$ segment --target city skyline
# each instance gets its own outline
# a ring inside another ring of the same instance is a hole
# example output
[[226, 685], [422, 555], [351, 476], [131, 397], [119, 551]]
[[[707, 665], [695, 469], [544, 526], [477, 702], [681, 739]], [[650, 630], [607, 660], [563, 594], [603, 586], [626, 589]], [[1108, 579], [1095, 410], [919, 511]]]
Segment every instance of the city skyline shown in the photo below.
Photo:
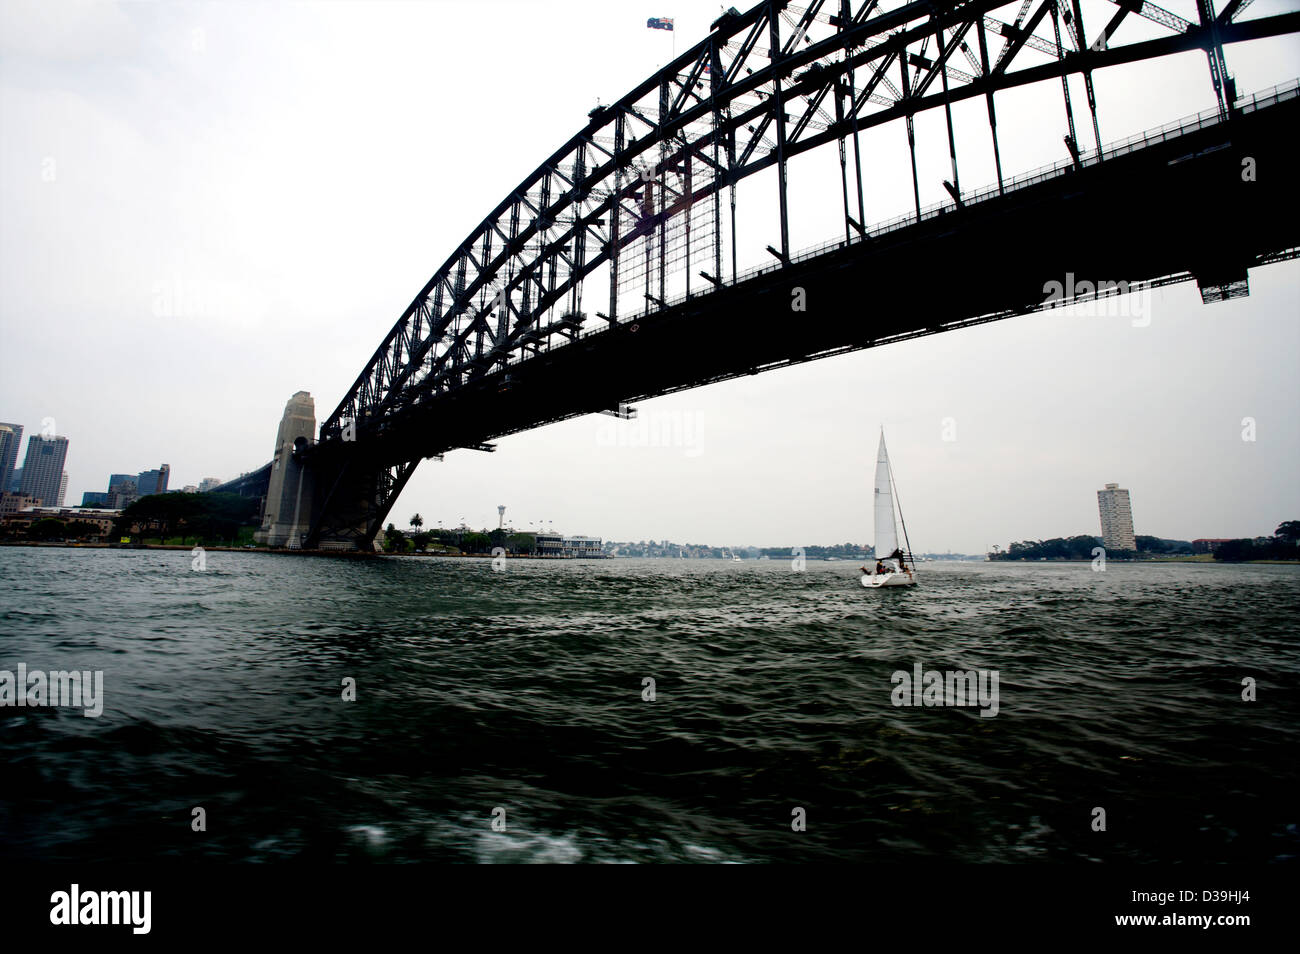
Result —
[[[436, 151], [441, 128], [482, 126], [477, 104], [454, 101], [402, 151], [379, 145], [424, 109], [418, 36], [474, 26], [473, 7], [397, 5], [360, 18], [352, 7], [227, 9], [137, 5], [69, 10], [56, 22], [43, 8], [7, 5], [2, 13], [4, 134], [0, 139], [0, 192], [10, 225], [41, 222], [39, 230], [6, 228], [0, 239], [0, 333], [5, 347], [0, 402], [12, 420], [56, 419], [78, 444], [68, 486], [74, 502], [123, 460], [174, 461], [178, 486], [252, 470], [267, 462], [281, 408], [295, 390], [311, 391], [326, 417], [425, 277], [499, 198], [596, 104], [619, 96], [667, 57], [666, 34], [646, 30], [639, 12], [571, 2], [524, 32], [499, 37], [501, 63], [481, 89], [529, 149]], [[1300, 262], [1253, 269], [1250, 298], [1203, 306], [1194, 285], [1171, 285], [1120, 300], [1139, 315], [1079, 306], [887, 346], [646, 401], [636, 422], [589, 416], [498, 440], [495, 455], [460, 450], [420, 466], [394, 509], [492, 527], [497, 501], [611, 538], [773, 540], [866, 538], [871, 523], [867, 485], [874, 435], [885, 425], [914, 543], [927, 551], [983, 552], [994, 543], [1097, 526], [1091, 495], [1108, 479], [1142, 490], [1142, 533], [1223, 537], [1266, 532], [1299, 510], [1300, 437], [1292, 420], [1300, 391], [1292, 366], [1300, 336], [1293, 319]], [[1114, 140], [1213, 105], [1203, 54], [1196, 51], [1133, 67], [1120, 84], [1096, 75], [1104, 139]], [[1060, 138], [1040, 134], [1036, 116], [1059, 107], [1059, 90], [1013, 90], [999, 129], [1009, 175], [1062, 159]], [[1285, 38], [1236, 44], [1225, 55], [1244, 94], [1291, 78], [1292, 47]], [[792, 196], [794, 249], [834, 236], [838, 183], [803, 177]], [[589, 47], [585, 61], [550, 63], [548, 97], [525, 108], [509, 95], [538, 36]], [[905, 169], [870, 166], [868, 223], [908, 211], [912, 187]], [[982, 106], [954, 110], [966, 177], [978, 185], [995, 179], [979, 138]], [[923, 203], [943, 198], [942, 118], [920, 116]], [[62, 329], [80, 372], [52, 393], [37, 355], [51, 326]], [[744, 222], [741, 267], [764, 261], [773, 222]], [[716, 6], [696, 2], [677, 12], [677, 31], [703, 37]], [[142, 354], [169, 400], [138, 401]], [[449, 74], [477, 71], [472, 53], [452, 46], [445, 53]], [[300, 36], [288, 69], [272, 35]], [[344, 56], [368, 80], [361, 88], [335, 70]], [[1153, 106], [1124, 94], [1133, 82], [1147, 85]], [[90, 224], [114, 222], [111, 243]], [[1203, 513], [1206, 495], [1223, 505]]]
[[[1103, 490], [1095, 491], [1101, 513], [1101, 538], [1109, 549], [1134, 549], [1135, 545], [1126, 547], [1121, 539], [1107, 540], [1107, 515], [1117, 508], [1127, 515], [1127, 533], [1130, 537], [1139, 535], [1170, 539], [1239, 539], [1266, 536], [1277, 523], [1291, 518], [1281, 514], [1269, 525], [1215, 534], [1207, 534], [1188, 529], [1156, 533], [1134, 525], [1128, 491], [1109, 481]], [[152, 493], [169, 492], [168, 484], [171, 467], [165, 463], [158, 468], [135, 473], [110, 473], [108, 477], [108, 491], [83, 491], [78, 497], [82, 506], [111, 506], [115, 489], [120, 489], [123, 498], [128, 499]], [[868, 541], [863, 545], [869, 545], [869, 530], [863, 530], [855, 537], [853, 532], [843, 535], [813, 539], [808, 537], [792, 540], [744, 539], [732, 538], [726, 543], [703, 543], [702, 546], [737, 546], [757, 548], [769, 548], [779, 546], [824, 545], [829, 541]], [[1017, 536], [1009, 536], [1005, 542], [1074, 535], [1074, 529], [1054, 526]], [[1004, 541], [995, 539], [986, 546], [975, 549], [964, 549], [954, 546], [918, 548], [918, 552], [969, 554], [987, 553], [995, 546], [1004, 546]], [[482, 521], [466, 518], [463, 514], [454, 521], [445, 516], [434, 516], [433, 525], [457, 526], [462, 525], [489, 528], [493, 525], [486, 515]], [[631, 541], [667, 540], [675, 538], [704, 540], [703, 536], [684, 534], [641, 534], [624, 534], [622, 538]], [[67, 493], [68, 481], [66, 467], [62, 472], [61, 485], [56, 495], [57, 503], [42, 503], [48, 507], [75, 507]], [[475, 512], [477, 507], [483, 514], [496, 513], [498, 522], [502, 519], [501, 504], [488, 507], [471, 504], [436, 512], [449, 514], [457, 509]], [[514, 529], [526, 532], [536, 532], [547, 523], [554, 524], [553, 520], [525, 517]], [[196, 492], [205, 492], [232, 478], [205, 477], [193, 486]], [[403, 504], [400, 500], [387, 522], [403, 528], [406, 520], [395, 515], [403, 512]], [[51, 439], [61, 441], [65, 459], [71, 444], [65, 435], [51, 435]], [[1123, 504], [1107, 503], [1111, 498], [1102, 496], [1115, 491], [1123, 496]], [[22, 425], [0, 424], [0, 439], [5, 437], [4, 428], [16, 428], [21, 435]], [[664, 433], [682, 433], [682, 427], [675, 428], [671, 425], [662, 429]], [[19, 492], [39, 497], [30, 487]], [[591, 534], [613, 540], [615, 535], [596, 533]], [[142, 482], [147, 482], [152, 477], [148, 490], [142, 489]], [[44, 440], [40, 435], [30, 435], [29, 440], [33, 439]], [[25, 468], [16, 467], [13, 472], [21, 474]], [[951, 428], [952, 423], [944, 421], [944, 429]], [[608, 423], [598, 422], [599, 427], [609, 427]], [[625, 446], [635, 446], [635, 442], [625, 442]], [[589, 531], [584, 530], [574, 535], [581, 536]], [[0, 443], [0, 451], [9, 445]], [[610, 444], [607, 434], [603, 443]], [[410, 513], [422, 512], [417, 508]]]

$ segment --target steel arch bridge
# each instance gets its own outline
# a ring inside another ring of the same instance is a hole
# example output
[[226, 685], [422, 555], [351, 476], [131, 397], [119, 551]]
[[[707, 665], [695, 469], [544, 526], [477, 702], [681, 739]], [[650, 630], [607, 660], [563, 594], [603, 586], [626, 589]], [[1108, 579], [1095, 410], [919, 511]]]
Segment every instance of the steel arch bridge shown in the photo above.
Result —
[[[1300, 102], [1295, 85], [1249, 99], [1240, 97], [1222, 56], [1224, 44], [1300, 32], [1300, 12], [1242, 19], [1252, 0], [1197, 0], [1194, 22], [1142, 0], [1086, 0], [1092, 22], [1085, 24], [1082, 0], [922, 0], [884, 10], [879, 0], [811, 0], [807, 6], [764, 0], [746, 12], [724, 12], [706, 37], [613, 104], [592, 110], [588, 123], [509, 192], [422, 286], [313, 440], [279, 447], [269, 473], [291, 462], [300, 469], [295, 511], [302, 546], [368, 547], [419, 461], [455, 448], [491, 450], [489, 439], [596, 410], [625, 414], [626, 402], [774, 367], [1040, 309], [1044, 279], [1087, 270], [1137, 285], [1196, 279], [1206, 300], [1242, 293], [1248, 267], [1296, 255], [1297, 203], [1289, 181], [1243, 190], [1239, 152], [1288, 163], [1279, 131], [1294, 127]], [[1194, 50], [1204, 51], [1217, 106], [1199, 117], [1108, 148], [1103, 141], [1092, 77], [1099, 70]], [[998, 141], [996, 93], [1033, 84], [1060, 85], [1062, 163], [1018, 180], [1004, 177]], [[788, 161], [822, 146], [837, 152], [843, 236], [803, 255], [790, 249]], [[906, 128], [915, 211], [883, 226], [866, 222], [863, 134], [891, 123]], [[748, 276], [736, 273], [736, 184], [767, 169], [775, 172], [777, 217], [768, 266]], [[966, 99], [984, 102], [997, 183], [976, 193], [961, 184], [952, 108]], [[939, 206], [922, 207], [914, 119], [931, 110], [944, 113], [951, 177], [942, 182], [949, 198]], [[815, 287], [836, 314], [887, 274], [894, 287], [870, 289], [878, 319], [792, 321], [790, 288]], [[1163, 225], [1139, 241], [1117, 239], [1079, 213], [1097, 202], [1131, 203]], [[991, 264], [979, 245], [1019, 249], [1017, 273], [987, 281]], [[918, 279], [937, 268], [959, 292], [930, 294], [924, 314], [917, 314]], [[1142, 39], [1122, 44], [1116, 34], [1126, 20], [1150, 23]], [[1083, 79], [1084, 102], [1071, 102], [1069, 76]], [[583, 310], [595, 294], [601, 310]]]

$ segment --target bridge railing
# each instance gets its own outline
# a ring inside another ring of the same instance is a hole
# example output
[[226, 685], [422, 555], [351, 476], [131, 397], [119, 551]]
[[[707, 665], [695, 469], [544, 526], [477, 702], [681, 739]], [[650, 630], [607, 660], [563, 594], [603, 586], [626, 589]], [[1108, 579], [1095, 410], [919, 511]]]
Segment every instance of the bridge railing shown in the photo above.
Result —
[[[1217, 109], [1209, 109], [1106, 145], [1099, 154], [1095, 152], [1080, 157], [1080, 166], [1087, 167], [1223, 122]], [[828, 241], [791, 254], [791, 265], [925, 221], [954, 210], [956, 206], [950, 199], [921, 208], [920, 213], [912, 212], [873, 225], [864, 237]], [[963, 194], [963, 205], [971, 205], [1055, 178], [1075, 167], [1072, 159], [1064, 159], [1004, 180], [1001, 188], [994, 184]], [[1246, 113], [1300, 96], [1300, 78], [1259, 92], [1235, 105], [1236, 112]], [[712, 292], [682, 294], [664, 302], [662, 307], [643, 306], [641, 311], [623, 315], [621, 325], [647, 317], [687, 301], [706, 296]], [[733, 280], [724, 284], [735, 285], [785, 267], [781, 262], [768, 265], [754, 266], [737, 274]], [[585, 338], [608, 332], [608, 326], [584, 330], [578, 337]], [[529, 359], [533, 355], [516, 354], [507, 363], [513, 366]]]

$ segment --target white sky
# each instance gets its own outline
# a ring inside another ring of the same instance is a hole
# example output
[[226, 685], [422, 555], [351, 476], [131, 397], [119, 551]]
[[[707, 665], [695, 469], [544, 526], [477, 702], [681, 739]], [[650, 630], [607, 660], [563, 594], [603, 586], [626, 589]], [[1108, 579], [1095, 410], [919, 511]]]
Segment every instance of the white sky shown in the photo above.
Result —
[[[331, 411], [417, 290], [501, 197], [585, 122], [589, 108], [616, 99], [669, 58], [675, 34], [645, 29], [647, 16], [674, 16], [678, 53], [705, 36], [717, 2], [389, 3], [26, 3], [0, 2], [0, 417], [36, 433], [47, 416], [70, 438], [68, 502], [106, 486], [108, 475], [171, 464], [173, 488], [252, 469], [269, 459], [284, 401], [301, 388], [316, 396], [318, 421]], [[1204, 307], [1190, 283], [1151, 293], [1149, 326], [1136, 328], [1128, 317], [1061, 313], [1010, 320], [665, 397], [642, 405], [637, 423], [592, 416], [501, 440], [495, 455], [458, 451], [418, 469], [392, 517], [495, 526], [497, 503], [518, 527], [545, 519], [569, 533], [729, 545], [797, 545], [870, 540], [870, 477], [878, 427], [885, 425], [912, 542], [917, 550], [978, 552], [1012, 540], [1099, 532], [1095, 491], [1111, 480], [1131, 489], [1137, 532], [1177, 538], [1259, 535], [1300, 514], [1298, 263], [1252, 272], [1250, 299]], [[1204, 55], [1195, 53], [1097, 74], [1102, 139], [1109, 142], [1214, 105]], [[1008, 176], [1063, 158], [1060, 83], [999, 96], [999, 135]], [[792, 170], [793, 248], [839, 236], [838, 174], [832, 153], [799, 160]], [[866, 168], [869, 223], [909, 211], [910, 175], [900, 129], [874, 134]], [[1290, 37], [1229, 47], [1228, 64], [1244, 95], [1300, 76], [1300, 40]], [[982, 102], [956, 110], [962, 185], [969, 190], [994, 181]], [[763, 263], [776, 215], [764, 180], [744, 185], [741, 266]], [[941, 111], [918, 122], [924, 202], [938, 200], [949, 165]], [[634, 446], [641, 426], [677, 432], [688, 446]], [[1082, 143], [1092, 145], [1081, 82], [1071, 87]], [[1089, 0], [1084, 19], [1095, 34], [1113, 7]], [[1115, 41], [1160, 34], [1132, 16]], [[1295, 8], [1295, 3], [1256, 0], [1248, 18]], [[1193, 0], [1167, 0], [1166, 7], [1195, 20]], [[1242, 441], [1242, 418], [1256, 418], [1257, 441]], [[942, 440], [949, 417], [958, 439]]]

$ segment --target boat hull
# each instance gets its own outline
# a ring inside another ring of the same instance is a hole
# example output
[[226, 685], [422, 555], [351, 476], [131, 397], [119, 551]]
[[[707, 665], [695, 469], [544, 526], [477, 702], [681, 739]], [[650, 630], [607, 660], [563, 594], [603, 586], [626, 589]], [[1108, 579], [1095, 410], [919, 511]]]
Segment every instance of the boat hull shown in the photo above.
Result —
[[916, 586], [915, 574], [909, 571], [903, 572], [890, 572], [882, 574], [864, 574], [861, 578], [862, 585], [866, 588], [875, 589], [886, 587]]

